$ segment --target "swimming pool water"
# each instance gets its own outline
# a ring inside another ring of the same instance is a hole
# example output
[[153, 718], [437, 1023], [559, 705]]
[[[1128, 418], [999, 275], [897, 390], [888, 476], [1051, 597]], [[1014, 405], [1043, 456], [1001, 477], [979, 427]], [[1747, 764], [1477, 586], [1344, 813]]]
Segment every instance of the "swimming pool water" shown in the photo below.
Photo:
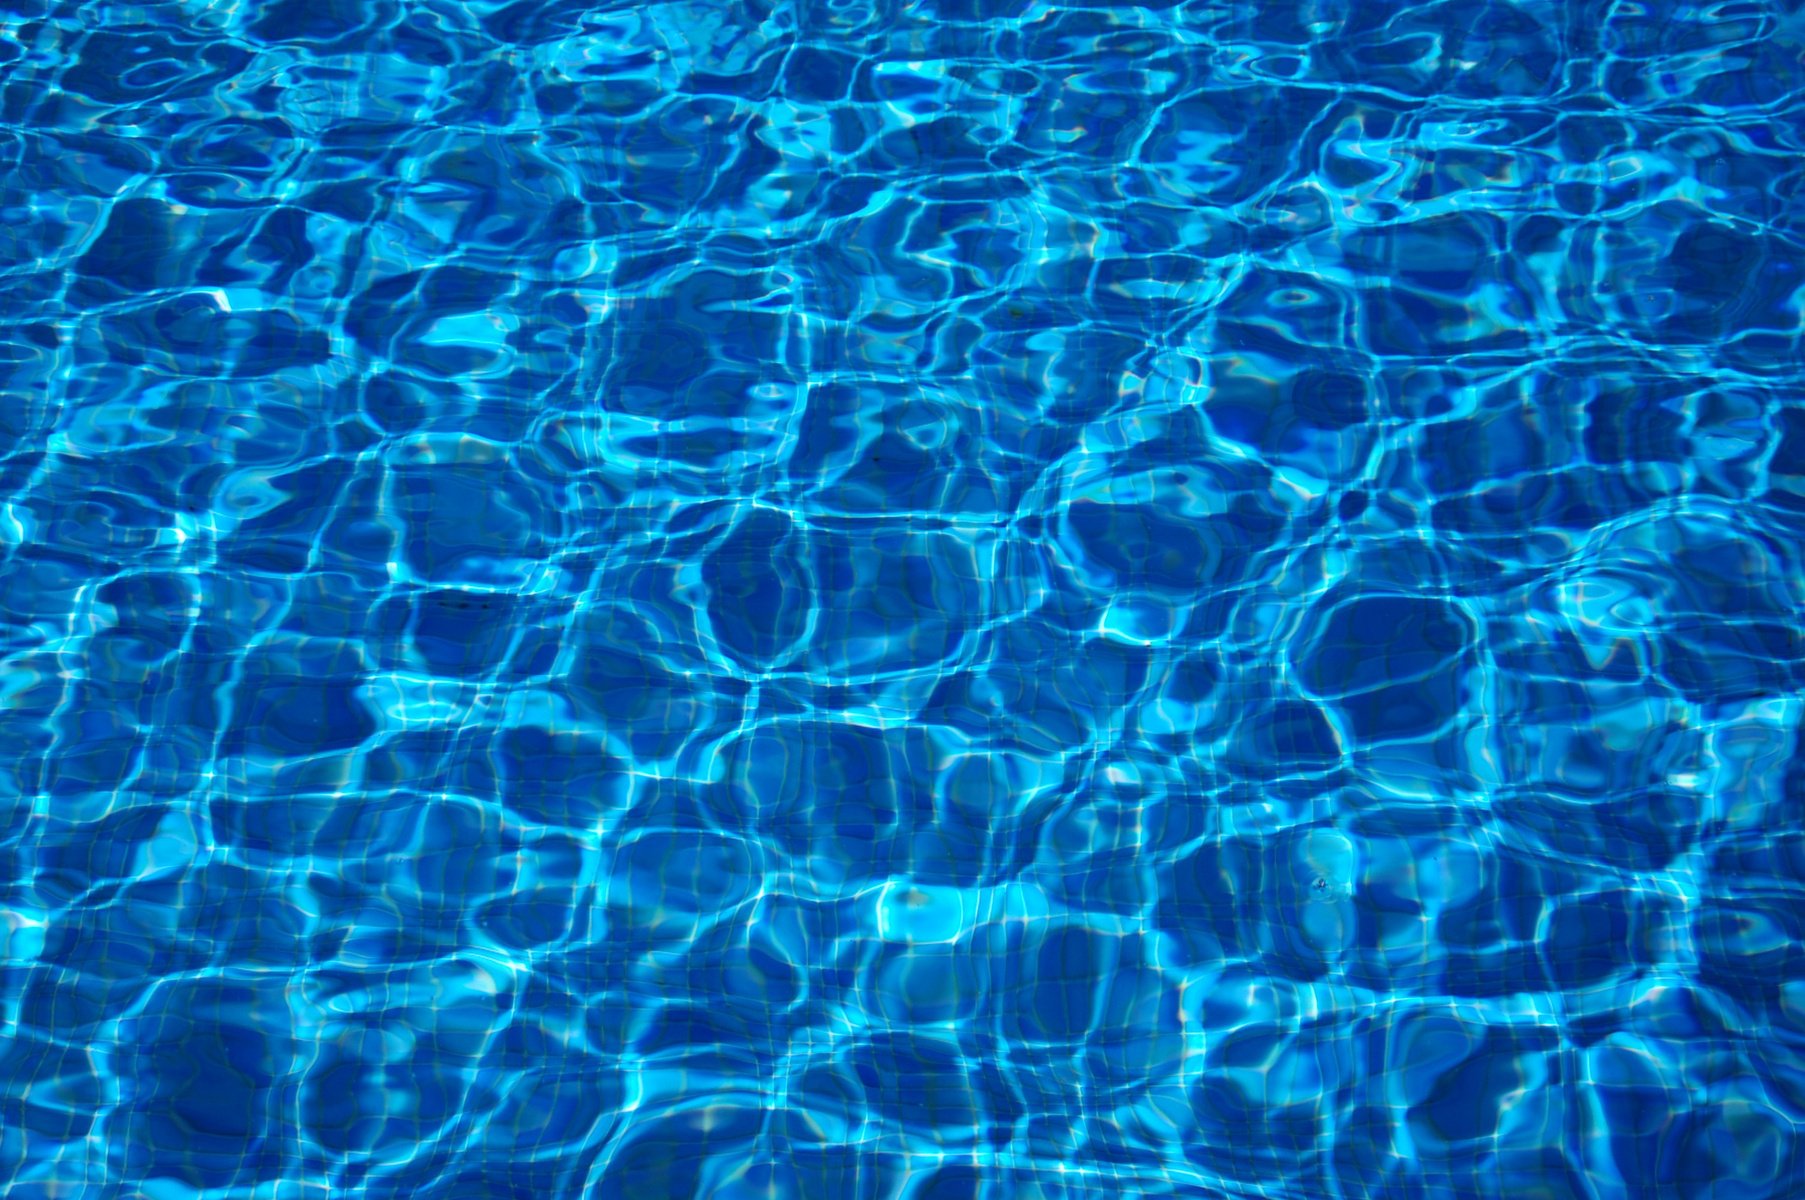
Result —
[[876, 0], [452, 3], [448, 0], [6, 1], [0, 19], [0, 1186], [7, 1198], [943, 1200], [1123, 1196], [1355, 1200], [1785, 1200], [1805, 1194], [1805, 391], [1805, 13], [1780, 3]]

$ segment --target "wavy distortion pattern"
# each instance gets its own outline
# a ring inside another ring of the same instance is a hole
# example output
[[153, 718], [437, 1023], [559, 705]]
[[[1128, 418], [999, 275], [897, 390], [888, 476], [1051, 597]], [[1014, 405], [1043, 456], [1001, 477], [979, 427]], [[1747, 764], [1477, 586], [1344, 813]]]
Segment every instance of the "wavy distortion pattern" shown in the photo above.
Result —
[[1018, 0], [623, 4], [361, 0], [9, 3], [0, 40], [0, 967], [0, 1174], [8, 1197], [1157, 1197], [1785, 1200], [1805, 1190], [1805, 747], [1801, 747], [1805, 18], [1774, 3], [1031, 4]]

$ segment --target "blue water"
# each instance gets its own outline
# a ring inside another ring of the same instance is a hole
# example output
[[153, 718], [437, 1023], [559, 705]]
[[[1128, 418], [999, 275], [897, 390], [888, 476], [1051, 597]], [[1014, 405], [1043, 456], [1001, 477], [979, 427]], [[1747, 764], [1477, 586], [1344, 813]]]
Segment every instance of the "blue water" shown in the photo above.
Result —
[[282, 0], [6, 4], [0, 12], [0, 1191], [11, 1200], [1017, 1199], [1166, 1196], [1276, 1200], [1790, 1200], [1805, 1189], [1805, 12], [1776, 3], [1030, 3], [1014, 0], [619, 3]]

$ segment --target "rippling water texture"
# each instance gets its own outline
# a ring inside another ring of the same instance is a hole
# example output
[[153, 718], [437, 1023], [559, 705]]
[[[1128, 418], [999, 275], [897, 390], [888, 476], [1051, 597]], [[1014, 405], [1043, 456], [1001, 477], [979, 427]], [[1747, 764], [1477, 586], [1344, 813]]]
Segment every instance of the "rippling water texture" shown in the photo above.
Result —
[[1805, 1193], [1805, 359], [1805, 14], [1773, 3], [1035, 4], [1006, 0], [617, 3], [345, 0], [5, 3], [0, 36], [0, 1188], [12, 1199], [921, 1200], [1168, 1196], [1262, 1200], [1794, 1200]]

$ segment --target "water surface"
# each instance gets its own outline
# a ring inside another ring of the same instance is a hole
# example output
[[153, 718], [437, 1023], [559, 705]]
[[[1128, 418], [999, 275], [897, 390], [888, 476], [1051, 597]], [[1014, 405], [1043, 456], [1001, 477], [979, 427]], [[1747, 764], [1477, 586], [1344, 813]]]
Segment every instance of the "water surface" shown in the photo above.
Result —
[[11, 1198], [938, 1200], [1139, 1196], [1324, 1200], [1785, 1200], [1805, 1193], [1805, 748], [1801, 747], [1805, 506], [1805, 17], [1777, 3], [663, 3], [305, 1], [10, 4], [0, 37], [0, 1188]]

